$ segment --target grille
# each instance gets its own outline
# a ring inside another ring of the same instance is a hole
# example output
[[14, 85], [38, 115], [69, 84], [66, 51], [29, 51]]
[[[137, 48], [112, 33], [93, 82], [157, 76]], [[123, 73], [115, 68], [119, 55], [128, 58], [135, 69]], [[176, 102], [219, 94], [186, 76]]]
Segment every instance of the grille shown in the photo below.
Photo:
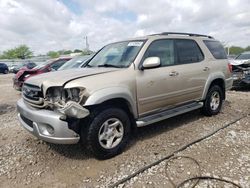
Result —
[[42, 105], [43, 101], [43, 94], [41, 89], [40, 88], [40, 87], [28, 84], [24, 84], [22, 89], [22, 93], [25, 100], [31, 103], [33, 103], [37, 105]]
[[23, 95], [27, 98], [33, 100], [38, 101], [39, 99], [39, 98], [43, 97], [42, 94], [42, 93], [41, 89], [37, 86], [30, 85], [24, 84], [22, 90]]
[[32, 128], [33, 128], [33, 121], [30, 120], [22, 115], [20, 115], [21, 119], [29, 126]]

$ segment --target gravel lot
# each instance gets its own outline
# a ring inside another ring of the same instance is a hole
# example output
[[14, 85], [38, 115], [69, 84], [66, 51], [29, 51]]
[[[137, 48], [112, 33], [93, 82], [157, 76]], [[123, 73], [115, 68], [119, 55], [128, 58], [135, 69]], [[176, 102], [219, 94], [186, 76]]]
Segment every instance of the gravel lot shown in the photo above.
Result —
[[[246, 91], [229, 91], [221, 113], [214, 117], [203, 117], [198, 110], [149, 126], [139, 129], [136, 135], [134, 135], [126, 151], [114, 158], [103, 161], [95, 160], [81, 144], [75, 145], [57, 145], [49, 144], [37, 139], [21, 127], [18, 122], [15, 104], [20, 97], [20, 93], [16, 91], [12, 88], [12, 80], [13, 74], [7, 75], [0, 75], [0, 187], [94, 187], [106, 187], [116, 182], [120, 179], [153, 162], [173, 152], [183, 146], [214, 131], [228, 123], [240, 117], [250, 113], [250, 92]], [[222, 130], [210, 137], [192, 146], [181, 152], [176, 154], [178, 156], [189, 156], [196, 160], [199, 164], [201, 175], [213, 176], [223, 178], [234, 182], [244, 187], [250, 187], [250, 116], [248, 116]], [[198, 166], [185, 157], [172, 162], [169, 168], [169, 177], [166, 176], [166, 161], [147, 170], [121, 185], [118, 187], [173, 187], [168, 178], [172, 178], [173, 183], [177, 184], [188, 178], [197, 174]], [[212, 180], [210, 181], [200, 181], [197, 187], [233, 187], [231, 185]]]

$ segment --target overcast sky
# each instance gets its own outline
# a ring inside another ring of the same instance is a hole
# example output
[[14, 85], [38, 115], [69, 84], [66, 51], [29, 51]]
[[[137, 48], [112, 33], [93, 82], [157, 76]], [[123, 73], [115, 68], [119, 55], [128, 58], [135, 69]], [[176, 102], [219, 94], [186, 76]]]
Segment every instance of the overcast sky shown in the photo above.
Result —
[[84, 36], [88, 36], [89, 39], [90, 49], [95, 50], [110, 42], [138, 36], [167, 31], [189, 32], [212, 35], [219, 40], [227, 43], [231, 45], [238, 45], [244, 47], [250, 44], [250, 0], [165, 0], [0, 0], [0, 51], [15, 47], [20, 44], [27, 44], [36, 54], [45, 53], [50, 50], [69, 49], [84, 49]]

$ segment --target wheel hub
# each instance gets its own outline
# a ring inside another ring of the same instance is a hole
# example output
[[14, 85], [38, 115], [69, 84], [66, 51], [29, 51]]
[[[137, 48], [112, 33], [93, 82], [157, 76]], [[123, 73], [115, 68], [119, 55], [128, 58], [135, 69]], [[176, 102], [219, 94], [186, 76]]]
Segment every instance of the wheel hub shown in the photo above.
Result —
[[124, 133], [124, 128], [122, 123], [119, 119], [115, 118], [110, 118], [103, 123], [99, 131], [98, 138], [100, 145], [106, 149], [111, 149], [117, 146], [121, 141], [123, 137]]
[[211, 98], [210, 105], [211, 109], [215, 111], [216, 110], [217, 110], [220, 104], [220, 94], [216, 91], [212, 93]]

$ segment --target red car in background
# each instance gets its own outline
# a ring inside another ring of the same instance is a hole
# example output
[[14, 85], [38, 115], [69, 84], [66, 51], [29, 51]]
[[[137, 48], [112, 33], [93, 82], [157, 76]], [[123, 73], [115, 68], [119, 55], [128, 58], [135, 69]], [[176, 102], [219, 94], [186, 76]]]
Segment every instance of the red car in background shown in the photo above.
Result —
[[13, 79], [13, 86], [16, 90], [20, 91], [24, 82], [24, 81], [33, 76], [52, 71], [56, 71], [57, 70], [65, 63], [72, 58], [68, 57], [63, 57], [65, 58], [61, 58], [50, 60], [49, 62], [45, 62], [39, 65], [38, 65], [32, 69], [29, 69], [26, 67], [21, 68], [16, 74]]

